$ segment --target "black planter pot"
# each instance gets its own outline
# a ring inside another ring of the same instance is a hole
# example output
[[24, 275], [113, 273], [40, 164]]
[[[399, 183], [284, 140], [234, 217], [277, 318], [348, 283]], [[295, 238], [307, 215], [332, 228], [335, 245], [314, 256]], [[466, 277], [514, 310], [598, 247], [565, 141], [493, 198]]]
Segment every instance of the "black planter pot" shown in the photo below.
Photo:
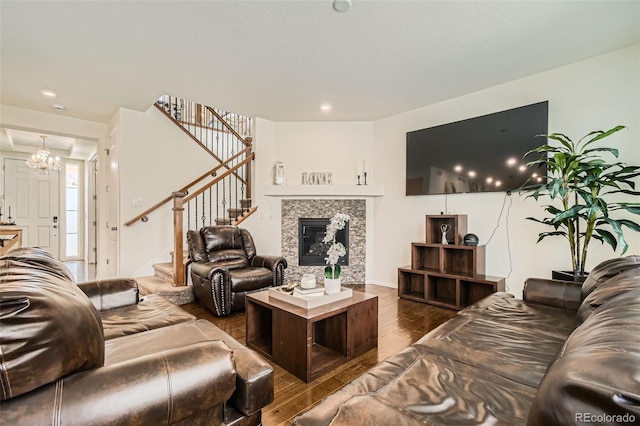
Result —
[[571, 281], [583, 283], [585, 281], [589, 274], [588, 272], [584, 272], [564, 271], [560, 271], [552, 270], [552, 279], [567, 281]]

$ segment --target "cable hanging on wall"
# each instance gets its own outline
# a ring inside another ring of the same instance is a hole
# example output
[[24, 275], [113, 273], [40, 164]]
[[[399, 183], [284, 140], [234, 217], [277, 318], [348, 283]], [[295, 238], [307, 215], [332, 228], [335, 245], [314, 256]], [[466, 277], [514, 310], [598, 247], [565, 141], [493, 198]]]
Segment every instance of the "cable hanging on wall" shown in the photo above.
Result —
[[[508, 279], [513, 271], [512, 258], [509, 229], [509, 217], [510, 209], [512, 205], [512, 201], [510, 197], [511, 193], [510, 192], [506, 192], [503, 199], [503, 203], [495, 226], [490, 236], [485, 245], [488, 246], [492, 240], [497, 230], [500, 226], [500, 222], [502, 218], [507, 201], [507, 197], [509, 197], [509, 204], [505, 218], [506, 235], [507, 245], [507, 253], [509, 261], [509, 271], [506, 277]], [[505, 283], [505, 290], [509, 291], [509, 286]]]

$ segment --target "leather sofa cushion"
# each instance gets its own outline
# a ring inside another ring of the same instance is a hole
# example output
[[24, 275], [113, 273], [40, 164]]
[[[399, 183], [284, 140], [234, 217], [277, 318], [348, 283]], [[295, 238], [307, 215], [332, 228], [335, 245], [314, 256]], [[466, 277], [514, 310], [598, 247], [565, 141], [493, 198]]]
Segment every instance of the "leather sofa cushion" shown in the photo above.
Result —
[[269, 269], [257, 267], [247, 267], [240, 270], [231, 270], [231, 286], [233, 292], [239, 292], [254, 291], [262, 288], [271, 287], [273, 284], [273, 273]]
[[187, 233], [187, 239], [189, 250], [189, 256], [192, 262], [198, 263], [199, 262], [207, 262], [208, 259], [203, 239], [202, 238], [200, 232], [193, 230], [188, 230]]
[[31, 259], [17, 258], [14, 252], [10, 257], [0, 258], [0, 351], [2, 355], [0, 373], [0, 396], [2, 400], [14, 398], [69, 374], [102, 366], [104, 361], [104, 340], [102, 326], [99, 314], [89, 299], [66, 274], [63, 268], [55, 268], [56, 260], [37, 249], [20, 252]]
[[515, 299], [513, 295], [507, 293], [499, 292], [492, 294], [460, 311], [458, 315], [477, 318], [481, 318], [485, 320], [498, 322], [501, 326], [505, 325], [533, 330], [549, 335], [566, 339], [576, 327], [576, 315], [575, 311], [530, 304], [520, 299]]
[[640, 268], [640, 256], [634, 255], [629, 255], [631, 256], [610, 259], [602, 262], [592, 269], [582, 286], [581, 297], [582, 301], [592, 292], [610, 278], [626, 270], [631, 269]]
[[203, 227], [200, 231], [204, 244], [206, 252], [228, 249], [239, 249], [243, 250], [243, 243], [241, 234], [239, 228], [234, 226], [217, 226], [213, 227]]
[[54, 257], [48, 252], [42, 249], [30, 247], [22, 247], [20, 248], [14, 248], [2, 257], [3, 260], [14, 260], [31, 270], [36, 270], [48, 273], [69, 281], [74, 282], [73, 276], [69, 270], [64, 264]]
[[139, 303], [113, 310], [101, 311], [100, 314], [103, 326], [105, 339], [110, 339], [118, 337], [137, 333], [183, 322], [192, 321], [195, 317], [161, 296], [152, 294], [143, 297]]
[[[594, 308], [585, 320], [567, 340], [557, 360], [551, 365], [541, 382], [530, 413], [529, 425], [548, 424], [573, 424], [581, 422], [576, 421], [575, 413], [588, 413], [595, 416], [603, 414], [627, 416], [627, 420], [616, 423], [636, 424], [640, 419], [640, 339], [640, 292], [640, 268], [620, 273], [600, 286], [587, 296], [583, 304], [593, 303]], [[629, 420], [629, 415], [634, 415], [635, 419]]]
[[134, 279], [116, 278], [114, 279], [98, 280], [80, 283], [78, 285], [82, 290], [90, 299], [98, 311], [105, 311], [139, 303], [139, 295], [137, 283]]
[[249, 262], [243, 249], [224, 249], [208, 253], [208, 258], [209, 262], [215, 263], [217, 266], [226, 268], [230, 270], [245, 268], [249, 266]]
[[417, 425], [432, 424], [453, 425], [472, 424], [524, 424], [536, 389], [504, 378], [494, 373], [433, 354], [423, 353], [412, 346], [390, 357], [325, 399], [322, 403], [295, 419], [295, 425], [359, 424]]
[[537, 387], [545, 373], [548, 366], [554, 359], [564, 344], [564, 339], [526, 328], [507, 326], [496, 326], [495, 322], [474, 318], [459, 316], [444, 323], [417, 341], [414, 345], [419, 351], [434, 353], [479, 368], [487, 370], [528, 386]]
[[585, 297], [578, 310], [577, 317], [580, 322], [584, 321], [592, 315], [600, 306], [613, 299], [620, 297], [622, 298], [627, 297], [627, 293], [635, 291], [640, 291], [640, 268], [636, 268], [620, 272], [616, 275], [602, 283]]
[[[593, 349], [571, 353], [559, 359], [551, 365], [540, 385], [532, 404], [527, 424], [531, 426], [546, 425], [605, 424], [637, 424], [640, 418], [640, 396], [637, 391], [640, 387], [640, 367], [638, 354], [604, 349]], [[579, 421], [577, 414], [586, 414], [595, 417], [601, 415], [620, 415], [620, 420], [600, 422], [593, 421]]]
[[638, 362], [635, 370], [628, 370], [629, 375], [635, 372], [640, 382], [640, 339], [636, 338], [640, 335], [640, 296], [640, 291], [636, 291], [614, 305], [604, 306], [593, 314], [585, 323], [576, 330], [566, 342], [560, 356], [575, 352], [586, 350], [614, 350], [632, 353]]

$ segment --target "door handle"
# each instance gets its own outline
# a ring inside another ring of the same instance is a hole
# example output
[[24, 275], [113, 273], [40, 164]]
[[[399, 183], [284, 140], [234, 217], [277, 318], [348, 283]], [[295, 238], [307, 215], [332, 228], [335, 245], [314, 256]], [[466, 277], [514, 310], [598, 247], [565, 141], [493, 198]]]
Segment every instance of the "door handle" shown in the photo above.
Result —
[[118, 229], [119, 228], [115, 226], [110, 228], [112, 231], [117, 231]]
[[53, 228], [56, 229], [57, 229], [57, 225], [53, 225]]

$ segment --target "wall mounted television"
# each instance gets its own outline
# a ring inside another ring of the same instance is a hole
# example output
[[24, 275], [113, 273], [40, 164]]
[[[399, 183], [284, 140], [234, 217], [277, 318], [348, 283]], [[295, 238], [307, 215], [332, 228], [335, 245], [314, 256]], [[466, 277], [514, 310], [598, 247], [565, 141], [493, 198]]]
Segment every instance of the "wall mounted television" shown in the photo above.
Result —
[[[543, 144], [546, 140], [535, 135], [548, 134], [548, 101], [538, 103], [406, 133], [406, 195], [416, 195], [512, 191], [518, 188], [536, 172], [523, 167], [528, 162], [541, 157], [530, 155], [523, 159], [527, 152]], [[540, 175], [546, 174], [543, 169]]]

